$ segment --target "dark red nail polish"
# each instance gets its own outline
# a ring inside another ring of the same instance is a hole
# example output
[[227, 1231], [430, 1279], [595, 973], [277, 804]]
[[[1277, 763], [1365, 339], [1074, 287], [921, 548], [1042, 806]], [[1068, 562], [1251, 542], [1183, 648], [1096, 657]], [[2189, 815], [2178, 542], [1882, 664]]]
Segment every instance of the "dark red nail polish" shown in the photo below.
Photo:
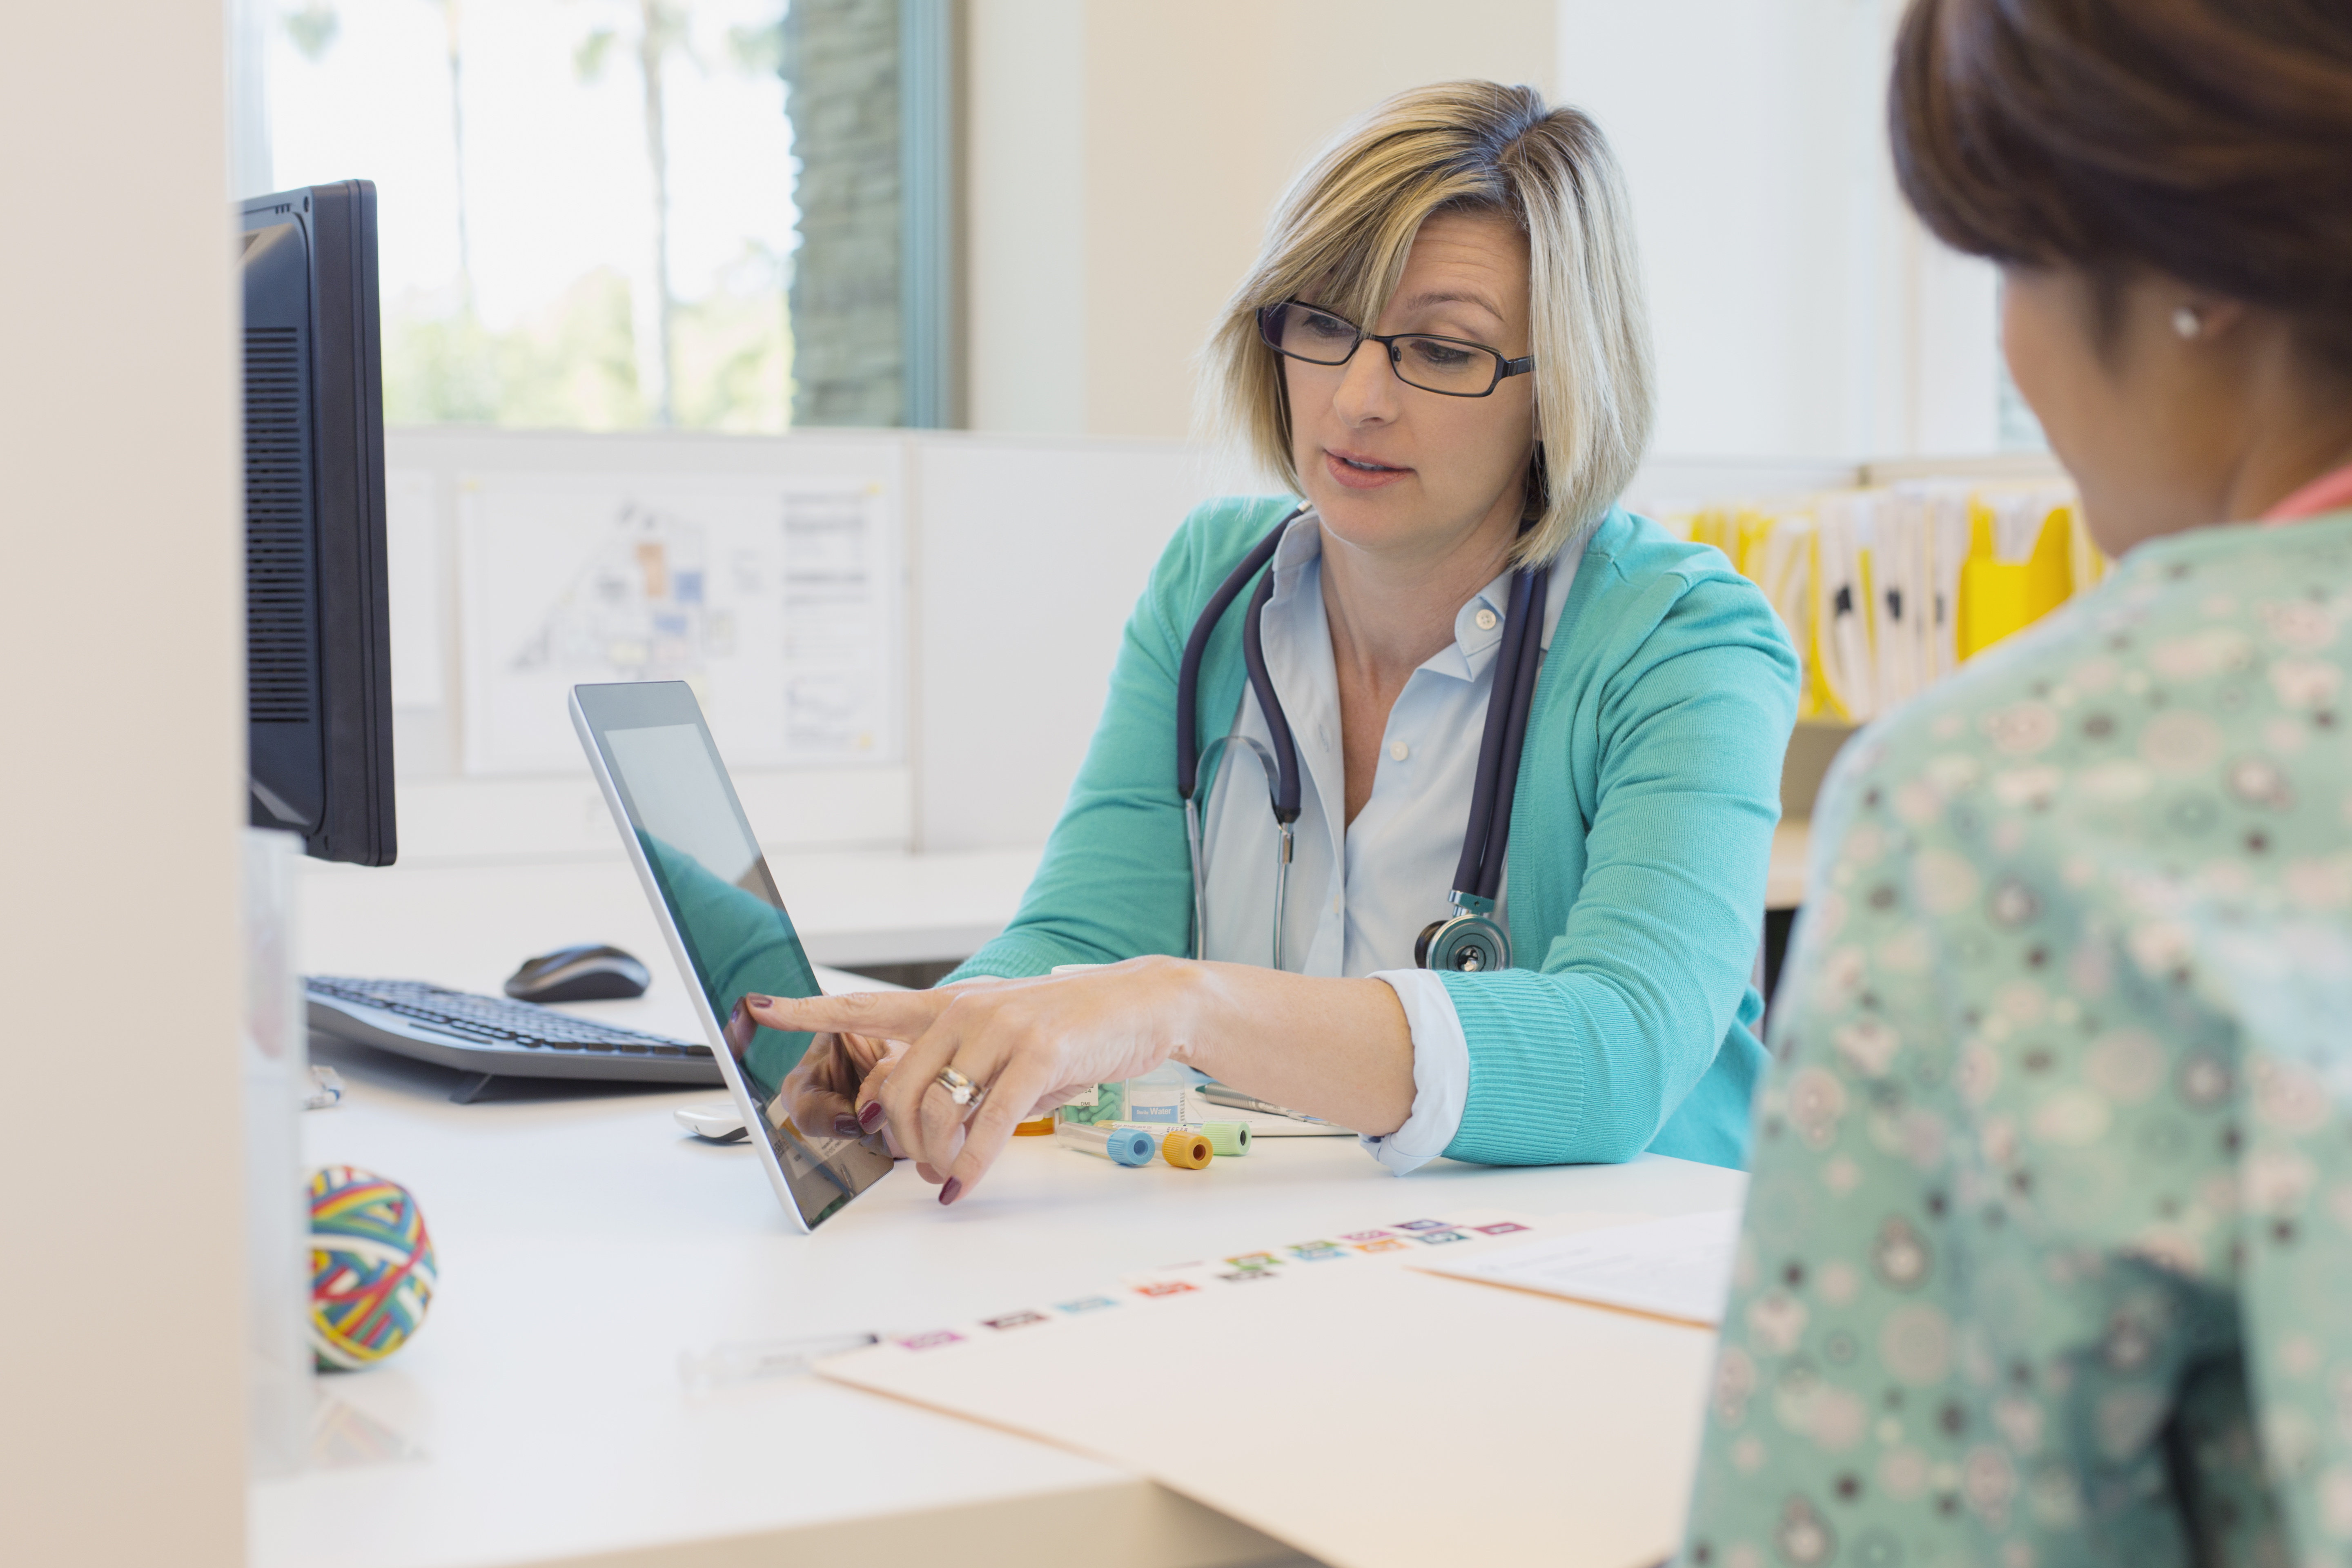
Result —
[[862, 1131], [857, 1119], [845, 1112], [837, 1115], [834, 1121], [834, 1131], [836, 1136], [853, 1138], [859, 1136]]
[[857, 1113], [856, 1122], [863, 1130], [869, 1132], [877, 1129], [885, 1120], [886, 1112], [877, 1100], [870, 1102]]
[[963, 1189], [963, 1184], [960, 1178], [950, 1178], [940, 1191], [939, 1201], [942, 1205], [950, 1205], [960, 1196]]
[[774, 999], [768, 995], [754, 994], [745, 995], [744, 1002], [750, 1005], [759, 1007], [773, 1006]]

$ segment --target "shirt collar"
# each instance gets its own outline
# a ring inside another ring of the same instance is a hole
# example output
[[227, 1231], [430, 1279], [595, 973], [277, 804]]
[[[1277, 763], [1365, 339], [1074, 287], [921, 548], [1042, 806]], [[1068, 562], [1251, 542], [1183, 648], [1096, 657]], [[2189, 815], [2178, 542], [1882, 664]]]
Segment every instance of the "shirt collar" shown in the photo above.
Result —
[[[1431, 657], [1419, 668], [1465, 681], [1478, 679], [1491, 663], [1500, 644], [1514, 571], [1507, 568], [1466, 601], [1454, 616], [1455, 640]], [[1319, 519], [1309, 506], [1287, 526], [1273, 557], [1274, 590], [1269, 607], [1286, 605], [1307, 584], [1319, 592], [1319, 571], [1309, 573], [1309, 566], [1319, 566], [1322, 546]], [[1556, 560], [1543, 612], [1541, 647], [1549, 650], [1584, 548], [1580, 539]], [[1481, 614], [1490, 618], [1490, 624], [1481, 625]]]

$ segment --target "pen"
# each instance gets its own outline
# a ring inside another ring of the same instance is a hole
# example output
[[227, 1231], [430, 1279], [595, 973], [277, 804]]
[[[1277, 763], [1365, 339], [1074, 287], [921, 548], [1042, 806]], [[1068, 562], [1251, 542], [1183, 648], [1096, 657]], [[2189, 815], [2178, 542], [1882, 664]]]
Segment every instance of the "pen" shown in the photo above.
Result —
[[1195, 1091], [1203, 1100], [1225, 1107], [1279, 1116], [1321, 1125], [1336, 1125], [1328, 1121], [1263, 1100], [1215, 1083], [1204, 1083], [1196, 1087]]

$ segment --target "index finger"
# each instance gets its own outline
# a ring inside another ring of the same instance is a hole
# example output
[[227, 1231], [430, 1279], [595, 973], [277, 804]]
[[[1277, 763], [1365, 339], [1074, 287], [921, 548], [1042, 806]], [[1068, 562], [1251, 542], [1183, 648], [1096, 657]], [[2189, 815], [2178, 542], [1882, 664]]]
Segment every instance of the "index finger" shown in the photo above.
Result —
[[787, 1032], [829, 1032], [850, 1033], [911, 1041], [922, 1035], [953, 1000], [953, 993], [922, 992], [855, 993], [839, 996], [747, 998], [744, 1005], [765, 1026]]

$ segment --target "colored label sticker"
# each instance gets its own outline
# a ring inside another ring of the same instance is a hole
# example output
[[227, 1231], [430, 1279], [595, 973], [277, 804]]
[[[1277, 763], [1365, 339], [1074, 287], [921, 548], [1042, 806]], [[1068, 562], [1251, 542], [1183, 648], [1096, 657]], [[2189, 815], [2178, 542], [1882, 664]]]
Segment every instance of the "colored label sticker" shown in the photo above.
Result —
[[982, 1321], [984, 1325], [993, 1330], [1003, 1331], [1029, 1325], [1048, 1321], [1046, 1314], [1034, 1310], [1024, 1310]]
[[1172, 1127], [1179, 1124], [1181, 1106], [1174, 1104], [1160, 1105], [1130, 1105], [1126, 1120], [1132, 1122], [1163, 1124]]
[[1150, 1298], [1160, 1298], [1194, 1291], [1197, 1287], [1183, 1281], [1167, 1280], [1150, 1283], [1134, 1288], [1138, 1294]]
[[1066, 1313], [1079, 1313], [1110, 1308], [1118, 1304], [1116, 1300], [1108, 1296], [1097, 1295], [1057, 1304], [1057, 1310]]
[[1260, 1251], [1226, 1258], [1223, 1261], [1236, 1268], [1250, 1269], [1278, 1266], [1285, 1261], [1269, 1252]]
[[1385, 1230], [1375, 1229], [1350, 1233], [1343, 1233], [1341, 1240], [1355, 1243], [1370, 1242], [1388, 1237], [1390, 1233]]
[[963, 1336], [953, 1331], [942, 1330], [901, 1339], [898, 1342], [902, 1348], [911, 1351], [921, 1351], [961, 1342]]
[[1465, 1233], [1457, 1229], [1417, 1235], [1413, 1239], [1426, 1245], [1439, 1245], [1466, 1241], [1471, 1237]]
[[1244, 1283], [1276, 1279], [1281, 1277], [1270, 1269], [1260, 1268], [1248, 1268], [1220, 1274], [1216, 1278], [1228, 1283]]
[[1451, 1229], [1451, 1223], [1431, 1219], [1422, 1219], [1399, 1224], [1392, 1228], [1409, 1232], [1419, 1232]]
[[1388, 1236], [1379, 1240], [1358, 1245], [1357, 1250], [1370, 1254], [1409, 1250], [1405, 1239]]
[[1529, 1226], [1515, 1222], [1505, 1222], [1496, 1224], [1473, 1226], [1480, 1235], [1490, 1236], [1506, 1235], [1528, 1230]]

